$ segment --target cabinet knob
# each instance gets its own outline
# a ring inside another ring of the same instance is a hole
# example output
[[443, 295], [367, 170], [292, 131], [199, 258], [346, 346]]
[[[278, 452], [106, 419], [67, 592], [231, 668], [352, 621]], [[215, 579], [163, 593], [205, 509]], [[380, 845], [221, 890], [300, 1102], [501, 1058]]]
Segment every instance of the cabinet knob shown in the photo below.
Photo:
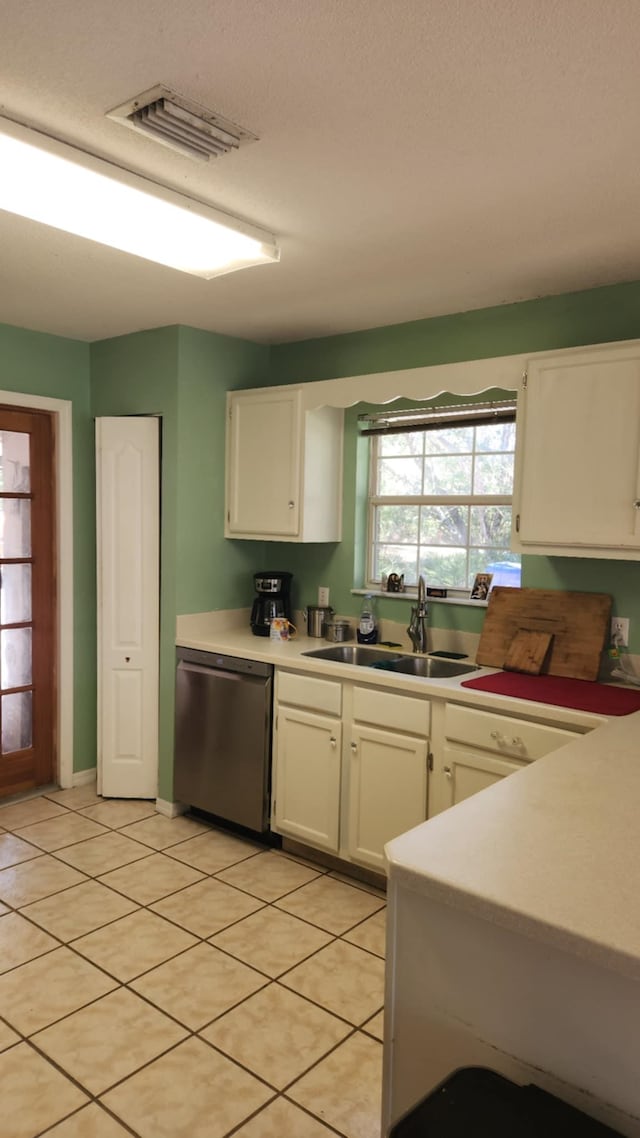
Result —
[[294, 509], [295, 502], [290, 500], [288, 503], [288, 509], [292, 510], [293, 509]]
[[332, 748], [335, 748], [337, 744], [337, 740], [336, 737], [332, 736], [330, 738], [330, 744]]
[[443, 769], [445, 776], [449, 779], [453, 778], [452, 777], [452, 768], [449, 766], [444, 766]]
[[640, 510], [640, 499], [636, 499], [635, 501], [634, 499], [633, 505], [634, 509], [639, 510]]
[[354, 741], [350, 744], [352, 752], [354, 752], [354, 754], [357, 750], [357, 743]]

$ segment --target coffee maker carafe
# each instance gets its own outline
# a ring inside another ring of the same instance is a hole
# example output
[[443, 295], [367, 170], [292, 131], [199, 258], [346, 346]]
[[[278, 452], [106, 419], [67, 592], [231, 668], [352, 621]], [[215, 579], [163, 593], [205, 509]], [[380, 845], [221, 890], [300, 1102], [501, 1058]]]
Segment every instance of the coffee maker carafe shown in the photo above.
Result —
[[291, 622], [290, 593], [292, 574], [284, 571], [262, 571], [254, 574], [254, 585], [257, 595], [253, 602], [250, 621], [251, 628], [254, 635], [269, 636], [270, 632], [270, 623], [276, 617], [284, 617]]

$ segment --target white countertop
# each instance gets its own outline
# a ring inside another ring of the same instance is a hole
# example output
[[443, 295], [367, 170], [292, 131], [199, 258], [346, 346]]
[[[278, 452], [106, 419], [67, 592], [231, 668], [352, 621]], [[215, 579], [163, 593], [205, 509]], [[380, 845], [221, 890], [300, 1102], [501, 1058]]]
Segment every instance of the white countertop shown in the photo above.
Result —
[[220, 613], [213, 612], [179, 616], [177, 621], [176, 644], [193, 649], [257, 660], [297, 671], [306, 671], [333, 678], [378, 686], [427, 697], [452, 698], [457, 702], [511, 714], [522, 715], [530, 719], [590, 730], [606, 721], [603, 717], [586, 712], [464, 688], [461, 684], [466, 680], [494, 673], [498, 669], [483, 667], [458, 677], [443, 679], [416, 677], [308, 657], [303, 653], [331, 646], [323, 639], [299, 635], [284, 643], [253, 635], [248, 626], [238, 627], [237, 622], [226, 627]]
[[414, 891], [442, 901], [635, 978], [640, 978], [640, 831], [637, 811], [640, 803], [640, 712], [610, 721], [593, 732], [441, 814], [388, 844], [390, 874]]

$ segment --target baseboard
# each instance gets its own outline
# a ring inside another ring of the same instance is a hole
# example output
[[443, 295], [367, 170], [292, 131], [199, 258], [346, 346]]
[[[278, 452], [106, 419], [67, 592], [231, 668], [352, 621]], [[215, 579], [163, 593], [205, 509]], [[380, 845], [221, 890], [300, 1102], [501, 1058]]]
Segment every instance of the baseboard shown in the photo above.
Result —
[[164, 800], [156, 798], [156, 808], [157, 812], [169, 818], [173, 818], [183, 814], [187, 811], [188, 806], [182, 803]]
[[97, 768], [96, 767], [72, 773], [72, 786], [75, 787], [87, 785], [96, 781], [97, 775]]

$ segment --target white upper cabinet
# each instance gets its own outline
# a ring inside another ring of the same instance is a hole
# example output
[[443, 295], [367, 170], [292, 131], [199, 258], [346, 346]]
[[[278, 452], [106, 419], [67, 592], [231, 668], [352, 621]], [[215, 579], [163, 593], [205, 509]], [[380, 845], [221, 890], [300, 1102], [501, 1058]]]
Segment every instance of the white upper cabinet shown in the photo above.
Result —
[[288, 386], [229, 393], [227, 400], [227, 443], [225, 537], [300, 542], [336, 542], [341, 535], [343, 410], [335, 407], [305, 408], [302, 388]]
[[549, 357], [538, 357], [529, 362], [526, 381], [518, 400], [518, 435], [513, 517], [513, 548], [519, 551], [562, 555], [636, 559], [640, 548], [640, 344], [636, 341], [627, 345], [598, 347]]

